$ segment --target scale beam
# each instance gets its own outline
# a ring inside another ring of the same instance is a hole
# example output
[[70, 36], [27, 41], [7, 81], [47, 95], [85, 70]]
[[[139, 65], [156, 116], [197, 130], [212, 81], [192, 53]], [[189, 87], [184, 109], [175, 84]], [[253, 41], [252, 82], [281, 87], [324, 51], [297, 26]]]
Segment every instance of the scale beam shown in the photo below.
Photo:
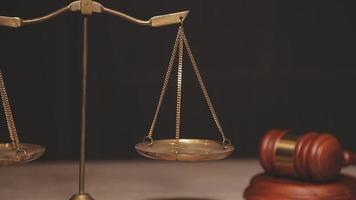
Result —
[[141, 20], [119, 11], [104, 7], [104, 6], [97, 2], [89, 0], [83, 0], [81, 1], [75, 1], [63, 8], [53, 12], [45, 16], [40, 17], [31, 19], [23, 19], [16, 17], [0, 16], [0, 26], [4, 26], [16, 28], [27, 25], [35, 24], [47, 21], [58, 16], [70, 11], [73, 12], [81, 12], [82, 14], [87, 16], [93, 13], [104, 13], [119, 17], [136, 24], [144, 26], [157, 27], [170, 25], [182, 23], [188, 15], [190, 11], [185, 11], [174, 13], [156, 16], [153, 17], [148, 20]]

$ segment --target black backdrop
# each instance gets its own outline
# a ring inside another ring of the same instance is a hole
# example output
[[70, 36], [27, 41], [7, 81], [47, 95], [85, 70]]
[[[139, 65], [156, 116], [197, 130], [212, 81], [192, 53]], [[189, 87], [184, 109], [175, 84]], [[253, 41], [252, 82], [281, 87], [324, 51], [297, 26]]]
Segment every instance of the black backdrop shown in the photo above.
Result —
[[[137, 0], [102, 1], [105, 6], [120, 10], [141, 18], [182, 10], [192, 10], [185, 23], [186, 33], [206, 81], [209, 91], [226, 132], [238, 149], [233, 156], [256, 156], [259, 139], [266, 130], [275, 127], [298, 128], [331, 132], [337, 135], [346, 147], [355, 150], [356, 97], [355, 93], [356, 77], [355, 3], [348, 1], [224, 0], [186, 0], [182, 1], [164, 0], [141, 1]], [[111, 16], [95, 15], [89, 19], [89, 43], [88, 144], [88, 156], [92, 159], [109, 159], [138, 158], [133, 147], [147, 133], [164, 76], [177, 27], [165, 27], [157, 29], [137, 26]], [[47, 148], [46, 159], [74, 159], [78, 157], [79, 148], [82, 27], [81, 16], [77, 13], [69, 13], [53, 21], [17, 29], [0, 27], [0, 65], [5, 77], [19, 132], [23, 141], [44, 144]], [[183, 135], [190, 138], [203, 137], [219, 139], [190, 67], [186, 64], [183, 112]], [[2, 0], [0, 6], [0, 15], [15, 16], [26, 18], [41, 16], [66, 5], [71, 1], [48, 1]], [[156, 132], [157, 138], [174, 137], [174, 84], [171, 84], [169, 93], [163, 108]], [[6, 139], [6, 127], [1, 114], [1, 138]]]

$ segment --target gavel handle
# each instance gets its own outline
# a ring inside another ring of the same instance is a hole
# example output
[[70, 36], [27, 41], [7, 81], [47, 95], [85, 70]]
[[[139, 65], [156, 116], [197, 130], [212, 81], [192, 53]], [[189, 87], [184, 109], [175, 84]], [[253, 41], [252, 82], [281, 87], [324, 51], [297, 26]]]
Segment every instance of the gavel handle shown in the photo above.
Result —
[[344, 153], [344, 166], [352, 165], [356, 165], [356, 153], [355, 153], [345, 150]]

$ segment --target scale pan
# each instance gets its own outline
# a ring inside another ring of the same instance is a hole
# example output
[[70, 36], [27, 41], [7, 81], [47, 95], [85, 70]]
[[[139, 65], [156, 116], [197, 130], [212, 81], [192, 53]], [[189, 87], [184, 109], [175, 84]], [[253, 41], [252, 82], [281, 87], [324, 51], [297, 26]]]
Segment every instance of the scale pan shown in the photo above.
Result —
[[21, 144], [21, 149], [25, 151], [23, 152], [18, 152], [17, 149], [13, 148], [12, 144], [8, 143], [1, 143], [0, 146], [0, 166], [18, 164], [29, 162], [38, 158], [44, 153], [45, 149], [43, 146], [32, 144]]
[[177, 147], [176, 143], [176, 139], [164, 139], [162, 140], [154, 140], [152, 145], [145, 143], [140, 143], [135, 146], [137, 152], [143, 156], [153, 159], [165, 160], [186, 161], [200, 161], [215, 160], [222, 159], [227, 157], [234, 151], [234, 147], [229, 143], [224, 149], [221, 142], [211, 140], [197, 139], [179, 139], [179, 143]]

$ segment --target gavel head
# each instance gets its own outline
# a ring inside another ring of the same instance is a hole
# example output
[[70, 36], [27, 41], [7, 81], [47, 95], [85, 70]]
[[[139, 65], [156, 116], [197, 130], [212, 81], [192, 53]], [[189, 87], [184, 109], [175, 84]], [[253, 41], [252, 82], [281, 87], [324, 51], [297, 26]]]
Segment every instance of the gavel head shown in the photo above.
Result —
[[338, 140], [334, 136], [327, 134], [320, 134], [313, 132], [308, 132], [299, 137], [295, 135], [289, 130], [273, 129], [264, 136], [261, 143], [259, 153], [260, 161], [263, 167], [268, 174], [294, 177], [309, 181], [323, 182], [335, 179], [339, 174], [345, 163], [344, 158], [344, 152]]

